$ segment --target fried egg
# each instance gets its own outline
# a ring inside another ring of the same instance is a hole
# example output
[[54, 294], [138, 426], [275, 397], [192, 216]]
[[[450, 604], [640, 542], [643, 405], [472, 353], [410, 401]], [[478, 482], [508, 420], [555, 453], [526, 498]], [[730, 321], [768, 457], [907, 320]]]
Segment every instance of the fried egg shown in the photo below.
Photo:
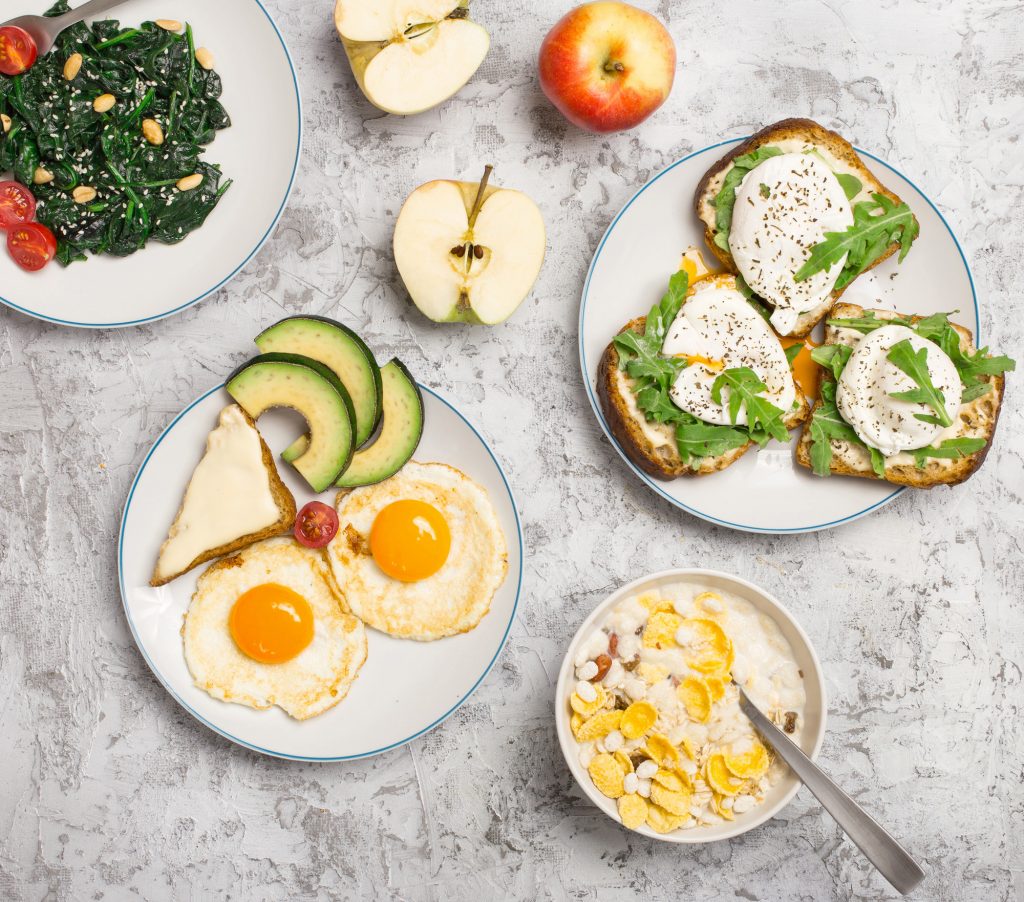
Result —
[[472, 630], [488, 612], [492, 598], [504, 580], [508, 569], [505, 537], [487, 492], [462, 472], [445, 464], [410, 462], [395, 476], [377, 484], [353, 490], [338, 497], [339, 533], [327, 548], [327, 557], [352, 613], [372, 627], [396, 637], [426, 641]]
[[[725, 369], [748, 366], [766, 386], [764, 398], [788, 414], [796, 400], [796, 386], [785, 352], [777, 336], [737, 289], [707, 282], [702, 284], [685, 303], [668, 330], [662, 351], [665, 355], [684, 358], [687, 362], [670, 389], [670, 397], [679, 408], [710, 424], [732, 425], [728, 409], [729, 388], [722, 388], [720, 404], [712, 399], [712, 389], [719, 374]], [[747, 425], [746, 406], [738, 410], [736, 425]]]
[[320, 550], [303, 548], [290, 538], [276, 538], [259, 542], [210, 566], [199, 578], [182, 630], [186, 662], [196, 686], [218, 699], [259, 709], [278, 706], [300, 721], [322, 713], [343, 700], [366, 658], [367, 646], [364, 625], [344, 609], [344, 603]]

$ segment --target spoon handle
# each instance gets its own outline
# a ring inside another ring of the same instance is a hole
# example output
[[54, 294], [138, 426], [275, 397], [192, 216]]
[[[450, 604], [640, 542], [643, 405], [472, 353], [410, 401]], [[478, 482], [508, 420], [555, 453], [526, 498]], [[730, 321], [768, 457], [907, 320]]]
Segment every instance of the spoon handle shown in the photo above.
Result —
[[58, 26], [57, 33], [89, 17], [103, 13], [112, 8], [126, 2], [126, 0], [90, 0], [53, 20]]
[[843, 791], [815, 764], [773, 723], [754, 705], [740, 687], [740, 707], [761, 733], [882, 875], [903, 895], [910, 893], [924, 878], [925, 873], [896, 840]]

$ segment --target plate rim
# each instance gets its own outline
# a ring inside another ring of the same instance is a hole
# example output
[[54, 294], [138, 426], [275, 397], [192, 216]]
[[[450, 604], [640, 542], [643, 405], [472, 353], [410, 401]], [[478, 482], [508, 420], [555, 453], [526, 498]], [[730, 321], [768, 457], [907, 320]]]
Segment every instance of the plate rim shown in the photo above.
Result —
[[525, 545], [521, 519], [516, 498], [504, 469], [490, 445], [473, 425], [452, 402], [435, 390], [417, 382], [418, 387], [452, 410], [475, 435], [495, 465], [507, 492], [514, 516], [519, 547], [519, 571], [512, 608], [502, 637], [491, 659], [480, 676], [460, 699], [442, 715], [407, 738], [373, 750], [353, 755], [339, 756], [302, 756], [265, 748], [235, 736], [211, 722], [188, 704], [174, 689], [150, 658], [138, 634], [129, 608], [124, 576], [124, 539], [128, 516], [133, 496], [152, 455], [178, 422], [195, 407], [211, 395], [225, 388], [226, 383], [221, 383], [206, 391], [181, 410], [161, 433], [149, 449], [132, 482], [123, 510], [118, 533], [117, 564], [119, 589], [125, 616], [136, 647], [152, 673], [167, 692], [186, 712], [209, 729], [235, 744], [261, 754], [285, 760], [326, 763], [358, 760], [371, 757], [402, 747], [439, 726], [468, 701], [491, 671], [505, 648], [517, 613], [521, 597], [525, 568]]
[[[701, 154], [729, 145], [737, 144], [749, 139], [751, 134], [720, 141], [694, 151], [676, 160], [654, 175], [632, 195], [616, 214], [603, 234], [590, 263], [581, 296], [577, 338], [580, 367], [589, 402], [603, 433], [631, 471], [654, 492], [678, 509], [711, 524], [749, 533], [772, 535], [788, 535], [817, 532], [855, 521], [888, 504], [905, 491], [906, 487], [898, 487], [886, 497], [856, 513], [839, 519], [809, 526], [782, 528], [760, 527], [728, 521], [697, 510], [669, 494], [631, 461], [612, 434], [595, 396], [588, 371], [584, 335], [584, 322], [590, 285], [598, 259], [618, 222], [637, 199], [661, 178], [676, 167]], [[945, 217], [928, 195], [911, 179], [894, 166], [872, 153], [854, 145], [854, 150], [888, 169], [908, 183], [936, 214], [955, 245], [965, 269], [971, 290], [975, 321], [974, 340], [976, 348], [981, 346], [980, 311], [975, 283], [969, 263], [958, 239]]]
[[195, 305], [223, 287], [237, 276], [241, 271], [260, 251], [272, 235], [278, 225], [289, 200], [297, 177], [303, 143], [304, 128], [302, 98], [295, 64], [288, 46], [275, 20], [260, 0], [253, 0], [270, 24], [282, 48], [292, 76], [295, 95], [298, 128], [295, 153], [291, 174], [280, 205], [265, 233], [255, 246], [233, 270], [213, 286], [194, 298], [168, 311], [140, 319], [101, 323], [67, 320], [47, 315], [22, 306], [0, 295], [0, 304], [41, 321], [81, 329], [102, 329], [125, 328], [158, 321], [175, 315]]

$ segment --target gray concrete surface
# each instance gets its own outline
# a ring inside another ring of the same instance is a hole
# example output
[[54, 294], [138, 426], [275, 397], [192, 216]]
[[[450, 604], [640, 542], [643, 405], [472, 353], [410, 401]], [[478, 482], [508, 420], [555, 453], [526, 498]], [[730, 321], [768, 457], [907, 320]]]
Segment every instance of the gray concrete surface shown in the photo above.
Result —
[[[332, 29], [329, 2], [270, 2], [294, 54], [305, 100], [306, 149], [293, 199], [272, 241], [230, 286], [180, 316], [138, 329], [91, 333], [46, 325], [0, 309], [0, 897], [13, 900], [360, 899], [460, 902], [483, 900], [875, 900], [895, 897], [806, 791], [777, 819], [739, 840], [700, 848], [675, 848], [626, 833], [590, 806], [574, 785], [557, 748], [551, 710], [553, 679], [566, 642], [589, 609], [620, 581], [668, 565], [711, 564], [757, 581], [789, 603], [813, 639], [827, 671], [831, 719], [821, 761], [922, 858], [931, 875], [915, 899], [1024, 900], [1024, 743], [1021, 732], [1024, 589], [1024, 425], [1014, 378], [995, 447], [980, 474], [959, 490], [903, 495], [884, 511], [839, 530], [776, 539], [713, 528], [674, 510], [630, 478], [596, 424], [581, 386], [576, 350], [577, 303], [590, 256], [613, 214], [647, 178], [684, 153], [788, 115], [815, 116], [910, 174], [948, 217], [974, 269], [986, 338], [1005, 351], [1022, 355], [1024, 264], [1024, 9], [1017, 0], [638, 2], [667, 20], [679, 46], [679, 74], [672, 98], [655, 118], [631, 133], [595, 138], [570, 128], [546, 102], [535, 81], [535, 48], [569, 1], [475, 2], [474, 15], [492, 31], [493, 49], [477, 76], [451, 103], [405, 120], [380, 114], [358, 93]], [[175, 413], [245, 357], [257, 327], [297, 310], [340, 316], [458, 401], [491, 441], [520, 495], [529, 555], [522, 611], [499, 664], [468, 704], [442, 727], [405, 748], [356, 764], [316, 766], [269, 760], [230, 745], [195, 722], [163, 692], [132, 644], [117, 590], [114, 540], [128, 486], [149, 445]], [[432, 177], [475, 177], [486, 161], [497, 163], [500, 182], [526, 190], [541, 203], [549, 226], [549, 257], [535, 292], [512, 320], [501, 328], [434, 327], [409, 307], [391, 260], [393, 218], [410, 189]]]

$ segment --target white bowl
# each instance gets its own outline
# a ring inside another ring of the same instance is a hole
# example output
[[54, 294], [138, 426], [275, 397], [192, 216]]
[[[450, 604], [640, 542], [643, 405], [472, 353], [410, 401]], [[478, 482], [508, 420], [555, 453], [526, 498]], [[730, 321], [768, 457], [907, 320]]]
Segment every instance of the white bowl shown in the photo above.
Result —
[[[760, 588], [740, 578], [719, 571], [700, 569], [673, 569], [643, 577], [623, 586], [595, 608], [576, 633], [563, 660], [557, 684], [555, 702], [557, 731], [562, 752], [575, 780], [594, 804], [620, 825], [616, 803], [597, 790], [578, 758], [578, 745], [570, 729], [569, 698], [574, 690], [575, 680], [573, 661], [581, 641], [596, 629], [615, 605], [628, 596], [681, 583], [689, 583], [705, 588], [722, 590], [750, 602], [756, 608], [772, 617], [792, 647], [797, 665], [803, 672], [806, 696], [802, 734], [800, 746], [813, 760], [819, 752], [825, 732], [826, 710], [825, 689], [819, 661], [806, 634], [782, 604]], [[783, 779], [769, 791], [763, 804], [727, 823], [681, 829], [665, 834], [658, 834], [645, 825], [634, 831], [659, 840], [678, 843], [701, 843], [732, 838], [756, 827], [770, 819], [786, 806], [802, 784], [790, 770]]]

